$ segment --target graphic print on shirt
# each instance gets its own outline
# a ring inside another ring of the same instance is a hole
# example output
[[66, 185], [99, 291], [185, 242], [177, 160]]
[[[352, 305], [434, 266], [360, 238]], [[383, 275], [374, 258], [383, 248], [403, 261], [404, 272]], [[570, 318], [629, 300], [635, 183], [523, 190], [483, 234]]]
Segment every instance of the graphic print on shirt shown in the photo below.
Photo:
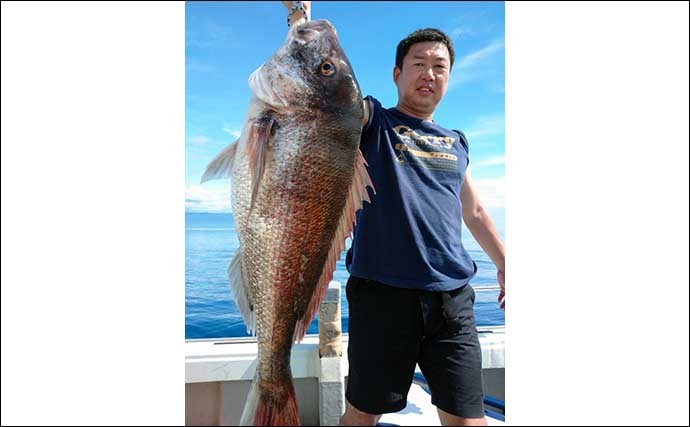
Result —
[[396, 160], [400, 163], [411, 164], [416, 164], [428, 169], [454, 171], [458, 169], [458, 157], [446, 151], [451, 149], [455, 139], [451, 137], [445, 136], [421, 135], [409, 127], [404, 125], [399, 125], [394, 128], [395, 134], [400, 142], [395, 143]]

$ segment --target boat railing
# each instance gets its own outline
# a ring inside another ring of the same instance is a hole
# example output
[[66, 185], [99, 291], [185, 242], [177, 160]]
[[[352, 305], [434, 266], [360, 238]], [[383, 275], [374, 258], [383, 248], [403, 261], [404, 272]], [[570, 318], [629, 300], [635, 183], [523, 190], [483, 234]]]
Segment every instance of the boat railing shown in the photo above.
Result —
[[[318, 412], [319, 425], [337, 425], [341, 416], [345, 409], [345, 385], [348, 363], [346, 355], [349, 336], [341, 332], [341, 284], [332, 280], [319, 310], [319, 335], [307, 334], [302, 342], [293, 346], [291, 357], [292, 375], [298, 381], [318, 381]], [[225, 414], [231, 410], [222, 405], [238, 405], [237, 396], [223, 396], [223, 392], [230, 389], [219, 385], [227, 382], [252, 381], [256, 369], [258, 345], [255, 336], [217, 339], [195, 339], [185, 340], [185, 380], [188, 385], [203, 383], [216, 384], [213, 398], [220, 406], [215, 408], [217, 420], [226, 419]], [[503, 326], [477, 326], [482, 350], [482, 369], [504, 368], [504, 349]], [[481, 292], [500, 289], [498, 286], [475, 286], [475, 290]], [[194, 424], [194, 419], [190, 419], [189, 423]]]

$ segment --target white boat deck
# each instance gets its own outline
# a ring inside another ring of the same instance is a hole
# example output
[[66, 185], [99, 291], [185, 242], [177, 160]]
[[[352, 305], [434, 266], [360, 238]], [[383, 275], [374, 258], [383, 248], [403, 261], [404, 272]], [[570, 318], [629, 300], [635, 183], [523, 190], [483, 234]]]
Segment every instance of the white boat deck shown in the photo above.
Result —
[[[189, 340], [185, 343], [186, 373], [186, 383], [194, 383], [218, 381], [247, 380], [253, 380], [258, 348], [256, 340], [252, 338], [229, 338], [227, 339], [211, 339]], [[294, 346], [292, 350], [291, 361], [293, 377], [298, 378], [318, 377], [320, 372], [318, 349], [319, 343], [319, 335], [307, 335], [301, 343]], [[493, 326], [491, 327], [478, 327], [480, 343], [482, 350], [482, 369], [504, 368], [505, 364], [504, 355], [504, 326]], [[343, 355], [342, 360], [344, 373], [348, 368], [347, 354], [348, 334], [343, 334], [342, 339], [342, 347]]]

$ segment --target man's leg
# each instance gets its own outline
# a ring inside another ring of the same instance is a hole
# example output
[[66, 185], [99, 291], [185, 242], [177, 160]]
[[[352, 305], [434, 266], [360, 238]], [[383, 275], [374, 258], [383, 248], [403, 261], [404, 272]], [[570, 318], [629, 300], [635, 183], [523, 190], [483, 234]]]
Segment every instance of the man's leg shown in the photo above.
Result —
[[410, 290], [393, 287], [369, 280], [361, 279], [351, 276], [346, 286], [346, 291], [349, 307], [348, 331], [349, 335], [348, 354], [349, 365], [347, 387], [345, 395], [347, 402], [346, 413], [341, 420], [342, 425], [375, 425], [379, 414], [397, 412], [406, 406], [408, 393], [412, 380], [423, 332], [418, 294]]
[[488, 424], [486, 417], [476, 418], [466, 418], [453, 415], [446, 412], [438, 408], [437, 409], [442, 426], [487, 426]]
[[432, 397], [432, 402], [438, 409], [439, 417], [443, 425], [487, 425], [487, 421], [484, 417], [481, 349], [474, 320], [474, 292], [470, 285], [466, 285], [454, 291], [437, 294], [430, 294], [425, 297], [427, 303], [425, 312], [429, 327], [434, 326], [423, 341], [419, 364], [421, 369], [427, 380]]
[[345, 414], [341, 417], [339, 426], [375, 426], [381, 417], [381, 414], [370, 414], [361, 411], [356, 408], [349, 403], [349, 401], [346, 401], [346, 410]]

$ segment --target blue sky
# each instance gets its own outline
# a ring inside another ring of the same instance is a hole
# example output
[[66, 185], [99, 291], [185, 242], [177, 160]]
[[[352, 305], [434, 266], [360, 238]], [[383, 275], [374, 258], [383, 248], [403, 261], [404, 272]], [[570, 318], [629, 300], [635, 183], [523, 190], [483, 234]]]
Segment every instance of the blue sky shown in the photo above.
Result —
[[[399, 41], [414, 30], [426, 27], [440, 28], [454, 40], [455, 60], [447, 93], [435, 112], [434, 120], [445, 127], [464, 130], [469, 139], [472, 174], [482, 199], [489, 208], [504, 208], [504, 90], [504, 4], [500, 2], [316, 2], [312, 3], [312, 19], [328, 19], [337, 29], [340, 42], [350, 61], [364, 95], [372, 95], [381, 101], [384, 107], [393, 107], [397, 102], [397, 90], [392, 79], [396, 48]], [[191, 212], [226, 212], [230, 210], [229, 180], [217, 180], [200, 184], [200, 179], [207, 164], [220, 150], [236, 139], [242, 126], [250, 96], [247, 80], [250, 74], [271, 56], [282, 43], [287, 33], [286, 10], [279, 1], [264, 2], [194, 2], [186, 4], [186, 80], [185, 85], [186, 131], [186, 211]]]

